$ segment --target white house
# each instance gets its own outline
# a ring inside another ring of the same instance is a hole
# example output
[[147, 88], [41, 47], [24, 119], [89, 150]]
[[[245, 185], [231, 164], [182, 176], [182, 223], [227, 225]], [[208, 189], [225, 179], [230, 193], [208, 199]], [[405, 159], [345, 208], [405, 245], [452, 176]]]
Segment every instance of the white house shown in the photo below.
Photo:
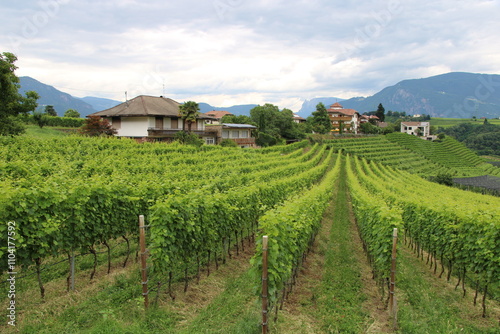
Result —
[[[169, 98], [140, 95], [130, 100], [109, 109], [94, 113], [88, 116], [99, 116], [108, 120], [117, 131], [117, 136], [134, 138], [142, 140], [172, 140], [175, 134], [184, 129], [188, 130], [188, 123], [183, 124], [180, 114], [179, 107], [181, 104]], [[210, 119], [212, 118], [201, 113], [197, 119], [196, 123], [191, 125], [191, 132], [196, 134], [207, 142], [211, 140], [215, 140], [216, 134], [212, 132], [205, 131], [205, 119]]]
[[401, 125], [401, 132], [413, 135], [424, 137], [426, 137], [430, 135], [430, 123], [428, 122], [402, 122]]

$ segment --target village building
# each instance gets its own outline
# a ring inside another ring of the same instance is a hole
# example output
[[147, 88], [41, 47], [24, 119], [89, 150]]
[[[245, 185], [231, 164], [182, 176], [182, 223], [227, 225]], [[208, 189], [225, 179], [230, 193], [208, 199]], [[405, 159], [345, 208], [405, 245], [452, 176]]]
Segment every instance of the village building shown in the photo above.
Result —
[[214, 110], [204, 113], [207, 116], [212, 118], [206, 120], [206, 124], [219, 124], [221, 123], [221, 119], [225, 116], [233, 116], [235, 115], [227, 111], [221, 110]]
[[[188, 124], [182, 120], [179, 109], [181, 104], [169, 98], [140, 95], [116, 106], [102, 111], [91, 114], [88, 116], [98, 116], [108, 120], [113, 128], [117, 130], [117, 136], [133, 138], [139, 141], [170, 141], [174, 139], [176, 133], [180, 131], [188, 129]], [[216, 140], [216, 133], [205, 130], [205, 121], [213, 118], [203, 114], [199, 114], [195, 123], [191, 124], [191, 133], [195, 134], [206, 142], [211, 142]]]
[[306, 121], [306, 119], [296, 114], [293, 114], [293, 121], [296, 123], [305, 123]]
[[241, 124], [223, 123], [219, 125], [210, 125], [206, 127], [211, 131], [216, 131], [216, 139], [214, 144], [219, 144], [222, 140], [227, 139], [233, 140], [239, 146], [243, 148], [253, 148], [257, 147], [256, 143], [256, 139], [254, 136], [254, 131], [258, 128], [252, 125], [246, 124]]
[[401, 130], [399, 130], [403, 133], [406, 133], [412, 135], [423, 137], [427, 137], [430, 136], [430, 123], [428, 122], [401, 122]]
[[331, 105], [329, 109], [327, 109], [328, 114], [332, 123], [332, 128], [331, 132], [334, 134], [343, 133], [353, 133], [357, 134], [360, 122], [360, 113], [353, 109], [345, 109], [342, 105], [337, 102]]

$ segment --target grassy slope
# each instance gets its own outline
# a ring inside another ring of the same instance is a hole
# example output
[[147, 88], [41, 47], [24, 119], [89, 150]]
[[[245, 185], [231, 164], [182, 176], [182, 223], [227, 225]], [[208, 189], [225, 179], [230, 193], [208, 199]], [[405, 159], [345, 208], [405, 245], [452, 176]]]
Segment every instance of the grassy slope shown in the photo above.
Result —
[[[482, 124], [483, 120], [479, 119], [475, 121], [471, 119], [448, 118], [447, 118], [433, 118], [429, 121], [431, 125], [437, 127], [445, 127], [443, 128], [449, 127], [460, 124], [461, 123]], [[500, 125], [500, 119], [488, 119], [488, 123]]]
[[[69, 134], [65, 132], [52, 127], [47, 127], [40, 128], [39, 126], [33, 125], [27, 125], [25, 136], [29, 136], [43, 138], [49, 138], [66, 136]], [[74, 128], [70, 128], [70, 130], [74, 130]]]

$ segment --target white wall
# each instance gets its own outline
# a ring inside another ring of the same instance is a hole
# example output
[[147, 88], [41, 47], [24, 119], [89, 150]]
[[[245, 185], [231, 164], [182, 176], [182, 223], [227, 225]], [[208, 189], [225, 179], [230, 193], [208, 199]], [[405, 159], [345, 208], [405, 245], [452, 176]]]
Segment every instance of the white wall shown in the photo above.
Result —
[[154, 117], [121, 117], [121, 127], [118, 131], [117, 136], [136, 137], [148, 137], [148, 131], [147, 131], [149, 127], [154, 127], [155, 123]]

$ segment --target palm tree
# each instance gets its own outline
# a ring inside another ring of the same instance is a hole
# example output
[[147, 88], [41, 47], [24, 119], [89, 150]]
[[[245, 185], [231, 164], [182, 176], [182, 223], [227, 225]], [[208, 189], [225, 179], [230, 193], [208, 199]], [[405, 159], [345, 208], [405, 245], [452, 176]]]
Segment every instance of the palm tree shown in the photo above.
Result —
[[180, 115], [183, 122], [187, 122], [188, 126], [188, 131], [190, 134], [191, 130], [192, 123], [196, 123], [200, 108], [199, 107], [198, 103], [197, 103], [193, 101], [189, 101], [182, 104], [179, 108]]

